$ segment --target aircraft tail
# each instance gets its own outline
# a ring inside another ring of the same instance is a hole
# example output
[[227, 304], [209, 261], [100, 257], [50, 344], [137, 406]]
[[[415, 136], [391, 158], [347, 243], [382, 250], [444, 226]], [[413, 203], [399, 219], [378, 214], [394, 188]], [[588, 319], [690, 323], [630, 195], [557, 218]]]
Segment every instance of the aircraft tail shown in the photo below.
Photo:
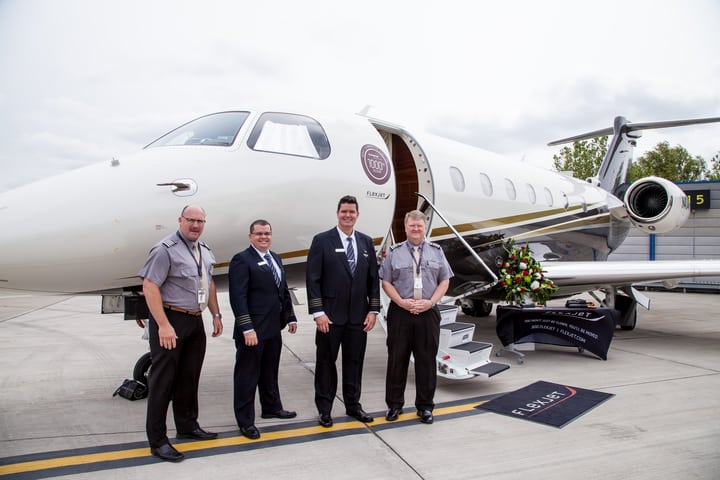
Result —
[[682, 120], [636, 123], [630, 123], [625, 117], [616, 116], [612, 127], [602, 129], [552, 142], [547, 145], [551, 146], [609, 135], [614, 135], [598, 172], [598, 186], [622, 199], [622, 195], [619, 190], [625, 186], [633, 156], [633, 152], [637, 139], [642, 136], [642, 130], [676, 127], [690, 125], [720, 122], [720, 117], [703, 118]]

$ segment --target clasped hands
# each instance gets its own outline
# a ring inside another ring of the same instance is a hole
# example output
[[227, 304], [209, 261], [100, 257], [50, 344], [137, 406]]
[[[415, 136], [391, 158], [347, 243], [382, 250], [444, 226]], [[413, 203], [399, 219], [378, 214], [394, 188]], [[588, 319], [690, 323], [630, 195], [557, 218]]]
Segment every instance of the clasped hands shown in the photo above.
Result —
[[402, 299], [400, 305], [401, 307], [413, 314], [419, 314], [429, 310], [432, 308], [432, 304], [431, 300], [427, 299]]

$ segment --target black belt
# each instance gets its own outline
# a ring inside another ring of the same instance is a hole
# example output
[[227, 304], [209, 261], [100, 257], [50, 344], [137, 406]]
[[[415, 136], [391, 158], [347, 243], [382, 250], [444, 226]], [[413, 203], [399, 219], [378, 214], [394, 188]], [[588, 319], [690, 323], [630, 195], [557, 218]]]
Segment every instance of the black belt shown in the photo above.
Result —
[[177, 312], [199, 317], [203, 314], [201, 311], [192, 311], [180, 308], [163, 303], [163, 307], [166, 309]]

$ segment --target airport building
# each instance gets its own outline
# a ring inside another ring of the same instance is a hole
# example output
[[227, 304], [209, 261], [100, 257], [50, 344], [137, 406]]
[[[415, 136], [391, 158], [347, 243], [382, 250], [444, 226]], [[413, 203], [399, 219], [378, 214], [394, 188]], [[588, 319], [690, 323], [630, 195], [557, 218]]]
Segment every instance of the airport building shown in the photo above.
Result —
[[[681, 182], [676, 184], [687, 193], [692, 207], [690, 217], [683, 227], [671, 233], [648, 235], [638, 229], [632, 229], [630, 234], [621, 247], [610, 255], [609, 261], [649, 260], [720, 259], [720, 181], [699, 181], [697, 182]], [[720, 277], [706, 277], [702, 278], [685, 279], [679, 282], [676, 288], [695, 291], [699, 290], [720, 291]], [[649, 288], [665, 288], [660, 284], [648, 284]]]

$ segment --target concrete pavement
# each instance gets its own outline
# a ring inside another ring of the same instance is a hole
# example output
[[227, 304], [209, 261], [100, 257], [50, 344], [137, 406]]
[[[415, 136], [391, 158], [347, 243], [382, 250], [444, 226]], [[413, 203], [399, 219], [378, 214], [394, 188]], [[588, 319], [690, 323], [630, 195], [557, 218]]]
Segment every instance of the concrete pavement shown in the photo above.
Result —
[[[720, 467], [720, 326], [718, 315], [720, 294], [644, 292], [653, 302], [651, 311], [640, 310], [635, 331], [616, 331], [606, 362], [571, 348], [542, 345], [527, 353], [521, 366], [509, 355], [496, 360], [511, 364], [510, 370], [489, 379], [439, 380], [435, 424], [419, 424], [412, 408], [414, 393], [412, 372], [406, 394], [406, 412], [397, 423], [384, 422], [385, 333], [378, 326], [369, 336], [362, 395], [364, 409], [377, 415], [376, 421], [366, 426], [345, 416], [342, 403], [337, 399], [333, 413], [336, 424], [331, 430], [318, 427], [313, 399], [314, 325], [305, 305], [295, 306], [300, 319], [297, 335], [285, 334], [279, 384], [286, 409], [297, 410], [298, 418], [288, 421], [257, 419], [262, 439], [254, 442], [239, 436], [232, 411], [232, 373], [234, 358], [231, 312], [225, 291], [220, 296], [226, 331], [219, 339], [210, 338], [200, 389], [200, 422], [203, 427], [221, 433], [216, 441], [177, 443], [188, 458], [180, 464], [168, 464], [151, 457], [144, 438], [145, 400], [131, 402], [111, 395], [124, 378], [131, 378], [134, 362], [148, 349], [140, 328], [116, 315], [100, 315], [99, 296], [45, 296], [0, 290], [0, 478], [46, 478], [65, 474], [80, 479], [184, 478], [403, 479], [551, 479], [576, 477], [587, 479], [717, 478]], [[541, 380], [612, 393], [616, 396], [560, 430], [471, 408], [480, 402]], [[485, 319], [461, 318], [476, 324], [475, 339], [492, 342], [499, 349], [493, 316]]]

